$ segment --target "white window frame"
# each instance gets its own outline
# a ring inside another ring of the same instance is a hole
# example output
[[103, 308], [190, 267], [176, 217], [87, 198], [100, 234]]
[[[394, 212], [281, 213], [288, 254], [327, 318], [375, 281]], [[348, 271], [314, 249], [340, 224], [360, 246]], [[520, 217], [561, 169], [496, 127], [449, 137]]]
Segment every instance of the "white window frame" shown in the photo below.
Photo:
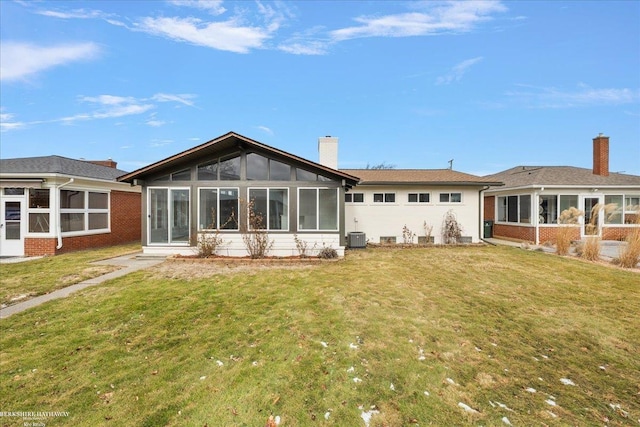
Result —
[[[407, 203], [412, 204], [430, 204], [431, 202], [431, 193], [427, 192], [412, 192], [407, 194]], [[427, 195], [428, 201], [421, 201], [420, 199], [422, 195]], [[410, 201], [409, 198], [412, 194], [416, 196], [416, 201]]]
[[[203, 187], [201, 186], [196, 188], [197, 192], [197, 228], [198, 232], [205, 231], [237, 232], [239, 232], [240, 228], [240, 220], [239, 215], [241, 207], [240, 206], [240, 191], [239, 187], [213, 187], [207, 186]], [[220, 228], [221, 221], [220, 220], [220, 190], [236, 190], [238, 196], [237, 215], [238, 227], [234, 229], [224, 229]], [[200, 228], [201, 220], [201, 205], [200, 190], [216, 190], [217, 194], [216, 203], [216, 221], [217, 227], [216, 229], [204, 228]]]
[[[461, 204], [463, 201], [463, 192], [459, 192], [455, 191], [457, 192], [443, 192], [439, 193], [439, 197], [438, 199], [439, 203], [444, 204]], [[460, 201], [451, 201], [452, 195], [454, 195], [455, 194], [459, 194], [460, 196]], [[442, 201], [442, 197], [443, 195], [447, 195], [447, 201]]]
[[[289, 189], [288, 187], [247, 187], [247, 200], [251, 200], [250, 195], [251, 190], [267, 190], [267, 214], [265, 219], [266, 221], [266, 228], [263, 230], [278, 232], [288, 232], [290, 228], [290, 224], [289, 205], [290, 202]], [[270, 215], [271, 215], [269, 202], [270, 200], [270, 194], [271, 190], [285, 190], [287, 199], [287, 227], [279, 229], [271, 229], [269, 225], [270, 223]], [[247, 208], [247, 215], [249, 214]]]
[[[394, 192], [384, 192], [382, 193], [373, 193], [373, 199], [374, 203], [396, 203], [396, 193]], [[375, 201], [376, 195], [381, 195], [382, 197], [382, 201]], [[392, 195], [394, 200], [392, 201], [388, 201], [387, 198], [391, 195]]]
[[[340, 228], [340, 198], [339, 188], [323, 187], [297, 187], [296, 226], [297, 231], [302, 232], [338, 232]], [[320, 190], [332, 190], [333, 188], [336, 192], [336, 229], [321, 229], [320, 226], [320, 198], [319, 200]], [[316, 190], [316, 227], [312, 229], [307, 228], [301, 229], [299, 220], [300, 214], [300, 190]]]
[[[364, 194], [365, 193], [359, 192], [355, 193], [345, 193], [345, 203], [364, 203], [365, 199]], [[362, 200], [360, 201], [356, 201], [355, 198], [356, 195], [358, 195], [362, 196]], [[346, 198], [346, 196], [351, 196], [351, 200], [347, 201]]]
[[[83, 214], [83, 230], [69, 231], [62, 231], [61, 234], [64, 237], [69, 237], [89, 235], [111, 233], [111, 194], [110, 190], [102, 190], [81, 188], [66, 187], [58, 190], [58, 198], [57, 203], [61, 206], [62, 197], [61, 199], [61, 191], [76, 191], [83, 192], [84, 196], [84, 208], [64, 208], [60, 207], [59, 212], [60, 217], [56, 219], [62, 224], [62, 214]], [[107, 213], [107, 227], [99, 229], [89, 229], [89, 213]], [[107, 194], [107, 208], [93, 209], [89, 209], [89, 193]]]

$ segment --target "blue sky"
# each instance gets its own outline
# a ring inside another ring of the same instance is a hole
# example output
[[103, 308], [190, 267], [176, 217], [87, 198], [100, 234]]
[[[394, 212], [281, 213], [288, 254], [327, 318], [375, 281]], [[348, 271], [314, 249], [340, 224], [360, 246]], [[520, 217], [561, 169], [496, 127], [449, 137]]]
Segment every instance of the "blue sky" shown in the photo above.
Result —
[[446, 168], [451, 158], [455, 170], [483, 175], [520, 165], [566, 165], [592, 168], [592, 139], [600, 133], [610, 136], [610, 170], [640, 175], [640, 1], [459, 2], [437, 1], [257, 1], [0, 1], [0, 157], [5, 158], [52, 155], [91, 159], [114, 158], [120, 168], [131, 171], [232, 131], [317, 162], [317, 138], [326, 134], [339, 137], [339, 168], [359, 168], [384, 162], [400, 168]]

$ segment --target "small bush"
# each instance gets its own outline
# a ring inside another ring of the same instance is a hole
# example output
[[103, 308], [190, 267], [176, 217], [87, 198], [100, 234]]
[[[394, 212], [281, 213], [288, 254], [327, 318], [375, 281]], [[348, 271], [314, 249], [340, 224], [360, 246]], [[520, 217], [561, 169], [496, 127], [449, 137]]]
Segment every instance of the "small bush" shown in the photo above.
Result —
[[[298, 253], [301, 258], [306, 258], [310, 256], [309, 253], [308, 242], [303, 240], [299, 238], [297, 234], [294, 234], [294, 239]], [[315, 242], [313, 246], [311, 249], [312, 250], [316, 249], [317, 244]]]
[[195, 242], [197, 252], [197, 256], [201, 258], [208, 258], [215, 255], [218, 247], [224, 243], [223, 239], [219, 235], [219, 231], [216, 230], [214, 233], [203, 233], [197, 234], [193, 239]]
[[248, 203], [241, 201], [241, 204], [247, 213], [248, 217], [248, 225], [241, 225], [240, 230], [243, 242], [251, 259], [265, 258], [272, 247], [274, 243], [270, 238], [266, 227], [263, 213], [256, 210], [253, 198]]
[[402, 230], [403, 243], [406, 244], [412, 244], [416, 234], [409, 229], [405, 224]]
[[333, 259], [338, 258], [338, 254], [336, 250], [334, 248], [330, 247], [324, 247], [319, 251], [318, 256], [318, 258], [325, 259]]
[[449, 210], [445, 215], [442, 228], [442, 238], [444, 244], [455, 244], [459, 242], [462, 235], [462, 228], [458, 222], [456, 217], [453, 211]]
[[562, 225], [557, 229], [556, 240], [556, 253], [563, 256], [568, 254], [571, 246], [572, 238], [574, 234], [575, 226], [579, 224], [579, 218], [585, 214], [574, 206], [570, 208], [562, 211], [558, 219], [558, 223]]

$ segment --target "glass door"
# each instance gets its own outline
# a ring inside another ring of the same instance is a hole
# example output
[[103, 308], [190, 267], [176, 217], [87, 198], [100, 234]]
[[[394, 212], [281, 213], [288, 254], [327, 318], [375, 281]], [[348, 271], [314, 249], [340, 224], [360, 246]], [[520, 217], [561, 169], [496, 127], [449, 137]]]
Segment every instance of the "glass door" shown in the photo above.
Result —
[[24, 211], [23, 213], [24, 204], [22, 200], [3, 199], [0, 205], [0, 256], [24, 256]]
[[602, 219], [600, 213], [602, 209], [601, 197], [585, 197], [583, 204], [584, 217], [583, 232], [583, 236], [599, 236], [601, 227]]
[[189, 218], [190, 214], [189, 201], [189, 189], [150, 188], [148, 196], [148, 241], [150, 245], [169, 244], [179, 244], [183, 245], [189, 243]]

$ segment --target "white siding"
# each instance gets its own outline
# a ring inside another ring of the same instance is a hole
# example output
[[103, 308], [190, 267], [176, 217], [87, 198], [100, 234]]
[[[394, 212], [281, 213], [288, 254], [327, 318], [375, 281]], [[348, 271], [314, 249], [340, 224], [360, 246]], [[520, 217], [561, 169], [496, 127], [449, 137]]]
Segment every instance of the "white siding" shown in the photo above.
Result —
[[[431, 234], [434, 238], [434, 243], [442, 243], [441, 231], [444, 217], [449, 210], [453, 211], [463, 230], [462, 235], [471, 237], [473, 243], [479, 242], [480, 216], [480, 210], [479, 189], [474, 188], [456, 187], [380, 186], [368, 186], [360, 185], [350, 190], [350, 194], [364, 193], [364, 203], [345, 202], [345, 227], [347, 233], [355, 231], [364, 232], [368, 241], [372, 243], [380, 243], [380, 236], [389, 237], [395, 237], [397, 243], [403, 243], [403, 228], [405, 224], [409, 230], [417, 235], [412, 242], [417, 243], [417, 236], [425, 236], [424, 223], [433, 227]], [[429, 203], [408, 203], [408, 193], [430, 193], [430, 199]], [[374, 193], [395, 193], [395, 203], [374, 203]], [[440, 203], [440, 193], [461, 193], [461, 203]]]

